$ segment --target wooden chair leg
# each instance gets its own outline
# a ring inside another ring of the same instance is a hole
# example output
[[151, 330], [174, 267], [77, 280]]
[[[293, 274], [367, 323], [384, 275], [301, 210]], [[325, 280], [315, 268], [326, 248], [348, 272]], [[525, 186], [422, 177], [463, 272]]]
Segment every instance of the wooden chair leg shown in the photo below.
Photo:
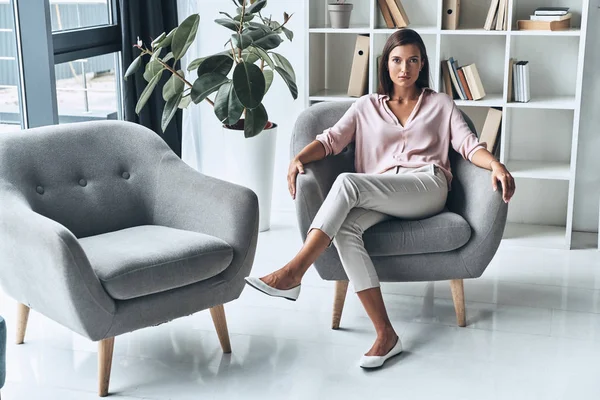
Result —
[[98, 343], [98, 360], [99, 382], [99, 396], [104, 397], [108, 395], [108, 390], [109, 386], [112, 361], [114, 345], [114, 337], [110, 338], [104, 339]]
[[26, 331], [27, 325], [30, 309], [29, 307], [23, 304], [19, 303], [17, 313], [17, 321], [16, 340], [16, 344], [23, 344]]
[[332, 323], [332, 329], [336, 330], [339, 329], [340, 322], [342, 314], [346, 296], [349, 281], [335, 281], [335, 290], [333, 310]]
[[211, 316], [213, 320], [222, 349], [224, 353], [231, 353], [231, 348], [226, 318], [223, 305], [219, 305], [211, 308], [210, 309]]
[[465, 307], [464, 292], [463, 279], [450, 280], [451, 290], [455, 309], [457, 321], [459, 327], [465, 327], [466, 325]]

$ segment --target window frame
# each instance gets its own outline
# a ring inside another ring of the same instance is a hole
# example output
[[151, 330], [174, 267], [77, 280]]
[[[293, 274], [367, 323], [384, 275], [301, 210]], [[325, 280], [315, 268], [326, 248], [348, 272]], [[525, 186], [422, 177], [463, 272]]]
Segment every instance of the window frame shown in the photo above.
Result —
[[[50, 0], [10, 0], [13, 8], [19, 78], [19, 90], [22, 124], [23, 129], [59, 124], [56, 89], [55, 65], [79, 59], [120, 52], [122, 48], [121, 22], [119, 12], [119, 0], [108, 0], [110, 24], [53, 32], [51, 24]], [[122, 119], [123, 112], [122, 108], [121, 57], [115, 57], [115, 69], [118, 119]]]

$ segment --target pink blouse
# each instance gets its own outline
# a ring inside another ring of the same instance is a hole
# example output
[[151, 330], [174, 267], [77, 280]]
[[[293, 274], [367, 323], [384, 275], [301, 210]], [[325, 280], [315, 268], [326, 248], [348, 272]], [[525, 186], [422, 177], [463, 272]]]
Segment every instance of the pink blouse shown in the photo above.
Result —
[[452, 179], [449, 157], [449, 146], [470, 161], [474, 153], [481, 148], [486, 148], [486, 142], [479, 142], [477, 136], [471, 131], [454, 102], [448, 95], [425, 88], [421, 94], [411, 114], [403, 127], [387, 105], [388, 95], [368, 94], [357, 99], [339, 121], [332, 127], [327, 129], [315, 138], [324, 145], [327, 155], [340, 153], [350, 142], [355, 141], [355, 170], [360, 173], [382, 173], [395, 166], [410, 167], [419, 167], [433, 163], [442, 169], [448, 181], [448, 188]]

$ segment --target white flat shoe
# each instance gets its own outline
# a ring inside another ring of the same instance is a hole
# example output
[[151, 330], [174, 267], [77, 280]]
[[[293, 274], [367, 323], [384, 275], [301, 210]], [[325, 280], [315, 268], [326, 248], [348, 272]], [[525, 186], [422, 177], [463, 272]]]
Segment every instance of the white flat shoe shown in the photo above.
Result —
[[397, 342], [395, 345], [386, 355], [382, 356], [367, 356], [363, 355], [360, 362], [360, 367], [367, 369], [376, 368], [380, 367], [389, 359], [401, 353], [402, 351], [402, 344], [399, 336]]
[[281, 297], [292, 301], [296, 301], [300, 293], [301, 284], [293, 288], [285, 290], [282, 290], [271, 287], [266, 284], [258, 278], [254, 277], [246, 277], [245, 280], [247, 284], [256, 289], [268, 295], [275, 297]]

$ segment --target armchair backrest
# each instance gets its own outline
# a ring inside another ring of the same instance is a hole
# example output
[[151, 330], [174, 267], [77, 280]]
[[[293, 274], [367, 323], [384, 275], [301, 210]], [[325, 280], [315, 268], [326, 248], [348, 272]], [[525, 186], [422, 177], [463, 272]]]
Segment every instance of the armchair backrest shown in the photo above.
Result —
[[34, 211], [63, 225], [79, 238], [144, 224], [150, 219], [156, 182], [157, 169], [163, 156], [171, 151], [159, 136], [150, 130], [137, 124], [120, 121], [98, 121], [49, 126], [0, 135], [0, 200], [5, 196], [18, 196]]

